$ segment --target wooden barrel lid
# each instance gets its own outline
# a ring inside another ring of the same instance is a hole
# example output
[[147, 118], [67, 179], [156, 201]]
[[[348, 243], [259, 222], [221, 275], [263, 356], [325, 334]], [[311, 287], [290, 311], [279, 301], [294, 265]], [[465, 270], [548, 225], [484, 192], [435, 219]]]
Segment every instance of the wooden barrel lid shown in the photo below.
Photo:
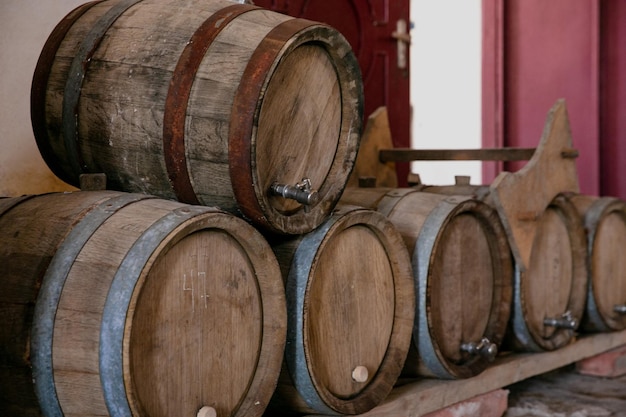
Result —
[[[509, 319], [513, 287], [513, 266], [506, 233], [495, 209], [471, 196], [436, 194], [409, 188], [390, 189], [384, 188], [350, 189], [342, 195], [342, 201], [374, 207], [389, 218], [401, 234], [412, 256], [413, 273], [415, 282], [417, 310], [413, 332], [413, 344], [405, 366], [405, 374], [412, 377], [421, 374], [443, 378], [462, 378], [476, 375], [486, 368], [504, 337]], [[480, 347], [476, 352], [469, 346]]]
[[[258, 236], [229, 230], [236, 224], [226, 219], [214, 219], [213, 226], [193, 231], [159, 254], [147, 273], [135, 300], [134, 309], [126, 323], [129, 328], [127, 385], [133, 387], [132, 398], [137, 409], [150, 416], [194, 415], [203, 407], [211, 406], [219, 415], [260, 415], [272, 392], [272, 385], [278, 377], [279, 363], [276, 359], [282, 356], [280, 332], [269, 328], [276, 325], [281, 315], [281, 306], [270, 302], [274, 295], [268, 293], [268, 284], [272, 279], [281, 284], [277, 263], [273, 268], [263, 270], [268, 254], [263, 252]], [[273, 372], [276, 377], [267, 379]]]
[[[581, 219], [572, 203], [562, 194], [555, 198], [538, 219], [535, 237], [533, 241], [529, 265], [527, 271], [518, 271], [517, 276], [519, 293], [514, 300], [514, 310], [517, 318], [524, 317], [524, 324], [531, 339], [524, 336], [523, 326], [514, 321], [514, 328], [526, 350], [553, 350], [569, 342], [580, 322], [584, 309], [587, 279], [586, 264], [586, 248], [585, 235]], [[561, 320], [562, 325], [548, 325], [551, 320]]]
[[626, 327], [626, 314], [616, 311], [616, 307], [624, 306], [626, 302], [626, 209], [620, 211], [612, 211], [601, 220], [597, 227], [590, 260], [592, 273], [591, 280], [597, 308], [603, 317], [608, 318], [607, 323], [611, 329], [617, 330]]
[[[187, 205], [137, 194], [120, 194], [110, 199], [111, 192], [56, 194], [52, 205], [57, 213], [65, 213], [72, 196], [92, 195], [92, 199], [106, 199], [97, 205], [83, 208], [88, 213], [77, 222], [57, 250], [46, 272], [35, 308], [31, 347], [36, 392], [43, 409], [52, 414], [97, 415], [195, 415], [205, 407], [214, 408], [220, 415], [243, 416], [260, 416], [269, 402], [281, 368], [286, 332], [286, 311], [283, 285], [278, 264], [262, 235], [241, 219], [213, 208]], [[51, 215], [52, 225], [59, 220]]]
[[[231, 159], [231, 175], [235, 194], [245, 214], [271, 230], [297, 234], [309, 232], [325, 220], [341, 195], [355, 161], [362, 121], [363, 92], [358, 64], [346, 39], [330, 27], [300, 19], [284, 23], [268, 34], [251, 58], [246, 71], [253, 69], [256, 76], [266, 64], [259, 53], [269, 54], [270, 44], [265, 47], [266, 40], [275, 38], [285, 43], [264, 80], [258, 80], [259, 97], [249, 94], [243, 97], [241, 85], [235, 100], [236, 106], [250, 99], [258, 101], [253, 130], [249, 134], [251, 161], [246, 163], [243, 153], [233, 152], [238, 160]], [[302, 187], [305, 178], [310, 181], [311, 188], [317, 192], [316, 201], [311, 204], [302, 203], [271, 191], [274, 184]], [[243, 126], [252, 122], [250, 114], [249, 120], [237, 118], [235, 123], [231, 122], [231, 150], [239, 150], [240, 131], [246, 131]], [[247, 171], [252, 177], [246, 180]], [[248, 78], [244, 72], [243, 80]]]
[[414, 313], [414, 295], [409, 256], [399, 234], [385, 217], [374, 211], [351, 208], [347, 213], [335, 215], [300, 243], [288, 281], [288, 309], [295, 308], [301, 322], [290, 324], [288, 330], [288, 344], [298, 348], [287, 350], [287, 363], [299, 392], [310, 407], [319, 412], [353, 414], [368, 411], [383, 400], [399, 375], [408, 350]]
[[[466, 343], [478, 343], [487, 334], [494, 333], [489, 328], [496, 312], [501, 309], [496, 292], [501, 278], [496, 276], [502, 268], [496, 265], [493, 241], [497, 237], [490, 235], [491, 231], [485, 227], [484, 222], [471, 211], [456, 215], [442, 230], [436, 250], [431, 255], [431, 271], [428, 285], [430, 296], [427, 301], [430, 320], [430, 329], [441, 351], [441, 356], [455, 368], [455, 373], [468, 376], [485, 368], [488, 362], [461, 350], [460, 346]], [[471, 372], [461, 370], [477, 362]], [[497, 343], [501, 340], [490, 340]]]
[[585, 330], [600, 331], [620, 330], [626, 327], [626, 274], [626, 259], [623, 254], [626, 246], [626, 202], [617, 198], [576, 195], [572, 199], [583, 219], [587, 236], [587, 255], [589, 269], [587, 303], [582, 325]]
[[418, 317], [414, 331], [414, 340], [417, 345], [421, 360], [430, 373], [442, 378], [462, 378], [474, 376], [483, 371], [494, 358], [505, 333], [510, 311], [513, 270], [506, 235], [495, 210], [484, 203], [469, 197], [447, 197], [441, 196], [441, 200], [425, 220], [417, 239], [413, 260], [418, 288]]
[[[331, 58], [325, 50], [317, 46], [304, 44], [287, 55], [276, 69], [266, 91], [259, 119], [256, 146], [256, 160], [261, 189], [267, 190], [273, 182], [288, 184], [296, 184], [306, 177], [310, 179], [313, 188], [319, 188], [328, 176], [337, 148], [337, 141], [340, 136], [341, 118], [341, 90]], [[277, 211], [287, 214], [302, 206], [295, 201], [278, 196], [271, 196], [270, 203]]]

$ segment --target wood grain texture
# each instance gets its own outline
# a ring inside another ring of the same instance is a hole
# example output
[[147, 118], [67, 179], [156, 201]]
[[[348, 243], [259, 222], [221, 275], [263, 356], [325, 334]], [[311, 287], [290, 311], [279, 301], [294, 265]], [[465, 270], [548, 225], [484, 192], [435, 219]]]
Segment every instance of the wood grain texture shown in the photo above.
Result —
[[[534, 240], [531, 248], [530, 263], [525, 267], [516, 262], [514, 306], [512, 313], [511, 336], [510, 340], [516, 349], [535, 351], [556, 349], [570, 342], [575, 335], [575, 330], [580, 324], [584, 311], [587, 281], [587, 267], [585, 233], [580, 215], [566, 194], [557, 196], [537, 219], [529, 219], [534, 225]], [[567, 312], [575, 322], [574, 328], [548, 326], [543, 322], [547, 319], [557, 319]]]
[[539, 217], [557, 195], [566, 192], [578, 192], [579, 188], [576, 170], [575, 159], [561, 156], [563, 150], [572, 148], [572, 139], [565, 101], [560, 99], [549, 111], [541, 138], [533, 156], [522, 169], [514, 173], [504, 172], [499, 175], [490, 186], [494, 205], [500, 214], [505, 227], [510, 237], [510, 243], [517, 263], [525, 269], [529, 265]]
[[451, 196], [420, 192], [414, 189], [396, 189], [374, 188], [360, 189], [346, 188], [341, 202], [364, 205], [376, 209], [387, 216], [400, 232], [411, 254], [418, 307], [414, 326], [412, 350], [407, 359], [404, 374], [408, 376], [423, 374], [445, 378], [463, 378], [478, 374], [488, 366], [489, 360], [460, 351], [461, 343], [478, 343], [483, 336], [498, 346], [504, 337], [509, 317], [512, 296], [513, 270], [507, 238], [496, 211], [485, 204], [470, 197]]
[[[544, 319], [551, 317], [555, 318], [567, 311], [569, 297], [572, 280], [572, 258], [573, 254], [568, 231], [566, 225], [560, 218], [560, 213], [554, 208], [548, 207], [541, 217], [538, 225], [528, 270], [528, 279], [522, 283], [522, 292], [521, 296], [527, 309], [527, 322], [529, 326], [538, 328], [542, 338], [548, 339], [556, 332], [556, 328], [543, 325]], [[530, 279], [533, 275], [536, 279]]]
[[[38, 359], [28, 380], [36, 379], [38, 400], [47, 414], [61, 412], [66, 416], [93, 416], [116, 415], [126, 410], [134, 415], [168, 416], [173, 414], [194, 415], [204, 406], [213, 406], [221, 415], [246, 416], [262, 414], [272, 394], [281, 368], [286, 334], [286, 312], [284, 290], [277, 261], [267, 241], [251, 226], [239, 218], [213, 208], [188, 206], [181, 203], [139, 196], [135, 199], [123, 200], [134, 195], [111, 192], [82, 192], [70, 194], [52, 194], [25, 201], [0, 217], [0, 221], [16, 223], [15, 228], [5, 227], [15, 243], [4, 248], [8, 254], [30, 247], [48, 252], [46, 266], [37, 266], [37, 271], [22, 269], [6, 279], [31, 282], [30, 310], [37, 299], [35, 313], [17, 310], [5, 315], [10, 319], [23, 315], [22, 321], [12, 320], [6, 345], [13, 348], [2, 352], [2, 362], [29, 370], [28, 354]], [[38, 214], [49, 213], [37, 220], [37, 231], [48, 230], [52, 237], [43, 240], [39, 234], [19, 234], [20, 219], [35, 215], [35, 208]], [[15, 399], [2, 398], [0, 409], [15, 409]], [[49, 297], [59, 278], [63, 281], [57, 300]], [[26, 410], [38, 408], [33, 403], [20, 405]], [[52, 328], [40, 329], [50, 316]], [[34, 342], [28, 345], [31, 326], [35, 335]], [[40, 242], [57, 242], [47, 249]], [[56, 223], [66, 226], [54, 233]], [[20, 401], [32, 400], [32, 395], [25, 395]], [[53, 391], [41, 390], [52, 383]], [[42, 275], [42, 290], [37, 293]]]
[[543, 325], [544, 319], [556, 319], [568, 311], [578, 326], [583, 313], [585, 256], [581, 250], [584, 245], [584, 233], [581, 220], [564, 194], [578, 192], [579, 188], [575, 160], [577, 153], [572, 148], [571, 130], [564, 100], [558, 100], [548, 113], [541, 139], [530, 161], [519, 172], [502, 172], [489, 187], [488, 202], [497, 209], [507, 234], [515, 262], [516, 278], [512, 324], [513, 344], [522, 349], [534, 350], [553, 349], [568, 342], [573, 335], [573, 329], [557, 328]]
[[[376, 406], [388, 394], [399, 375], [410, 344], [411, 328], [415, 311], [413, 285], [409, 256], [400, 236], [387, 219], [375, 211], [343, 206], [312, 233], [294, 239], [285, 240], [272, 245], [285, 273], [289, 314], [288, 341], [285, 359], [285, 368], [270, 408], [270, 413], [312, 412], [351, 414], [363, 412]], [[353, 379], [352, 373], [359, 366], [367, 368], [367, 378], [362, 383]]]
[[25, 199], [19, 197], [0, 200], [2, 214], [0, 218], [0, 235], [3, 243], [0, 247], [0, 264], [2, 264], [2, 278], [3, 290], [0, 296], [0, 322], [0, 361], [3, 375], [0, 393], [0, 413], [7, 416], [20, 415], [40, 415], [41, 411], [37, 403], [33, 386], [31, 365], [30, 334], [35, 305], [42, 279], [56, 250], [76, 221], [80, 220], [92, 207], [108, 197], [106, 193], [101, 194], [96, 198], [89, 194], [80, 194], [75, 193], [66, 195], [67, 206], [61, 207], [55, 204], [56, 198], [53, 194]]
[[[271, 182], [281, 178], [283, 183], [292, 184], [298, 183], [305, 177], [310, 179], [314, 188], [319, 187], [328, 175], [333, 161], [332, 153], [336, 152], [341, 123], [341, 87], [336, 77], [332, 59], [323, 49], [315, 46], [303, 45], [295, 50], [285, 58], [274, 74], [275, 79], [266, 90], [257, 133], [257, 148], [256, 155], [258, 172], [262, 173], [260, 189], [269, 189]], [[301, 205], [295, 201], [276, 196], [270, 200], [277, 211], [287, 213], [296, 209]]]
[[622, 330], [626, 325], [626, 316], [616, 311], [615, 307], [624, 305], [626, 301], [626, 277], [623, 273], [626, 269], [626, 203], [619, 198], [576, 195], [571, 198], [583, 220], [587, 236], [588, 285], [586, 310], [583, 319], [583, 329], [592, 331]]
[[[554, 349], [567, 343], [575, 336], [572, 330], [547, 326], [543, 324], [545, 318], [558, 318], [567, 311], [579, 325], [584, 312], [586, 261], [584, 250], [584, 233], [581, 216], [573, 206], [575, 195], [569, 193], [555, 196], [541, 215], [523, 212], [524, 203], [520, 198], [519, 214], [525, 222], [533, 223], [535, 236], [530, 248], [531, 259], [529, 265], [519, 265], [520, 257], [514, 257], [515, 279], [511, 325], [504, 344], [518, 349], [534, 351], [548, 349]], [[457, 194], [471, 196], [496, 207], [492, 188], [488, 186], [454, 185], [446, 186], [429, 186], [421, 184], [415, 188], [424, 192], [448, 195]], [[515, 239], [509, 229], [505, 229], [509, 242]], [[503, 224], [508, 223], [501, 210], [499, 215]]]
[[430, 379], [415, 380], [395, 388], [381, 405], [366, 413], [360, 415], [364, 417], [404, 417], [408, 415], [419, 417], [459, 402], [515, 383], [537, 375], [545, 373], [626, 344], [626, 331], [613, 332], [597, 334], [592, 336], [588, 335], [558, 350], [538, 353], [521, 353], [506, 355], [498, 358], [494, 364], [479, 375], [468, 379], [449, 381]]
[[361, 140], [355, 166], [347, 184], [348, 187], [357, 187], [359, 183], [359, 178], [375, 178], [376, 186], [381, 187], [398, 187], [398, 180], [396, 172], [396, 167], [394, 162], [381, 162], [379, 155], [382, 149], [393, 149], [393, 140], [389, 124], [387, 109], [386, 107], [380, 107], [373, 112], [368, 118], [366, 124]]
[[[325, 219], [336, 203], [354, 164], [362, 122], [362, 84], [356, 59], [347, 41], [335, 30], [327, 26], [224, 0], [196, 1], [144, 0], [122, 13], [102, 38], [86, 67], [77, 107], [76, 127], [79, 155], [85, 172], [106, 173], [112, 189], [153, 194], [172, 199], [182, 197], [181, 201], [219, 207], [242, 216], [274, 232], [299, 234], [312, 230]], [[78, 183], [76, 163], [65, 148], [62, 116], [71, 64], [83, 41], [115, 2], [105, 1], [91, 7], [73, 23], [60, 43], [50, 67], [45, 100], [41, 100], [46, 124], [38, 140], [47, 142], [44, 158], [68, 181]], [[304, 177], [310, 177], [322, 197], [321, 202], [306, 210], [298, 203], [269, 195], [268, 189], [273, 182], [294, 185]], [[227, 7], [242, 10], [228, 23], [207, 24], [211, 17]], [[194, 59], [194, 69], [178, 62], [183, 54], [191, 48], [203, 54]], [[185, 91], [176, 90], [181, 71], [196, 71], [192, 82], [185, 82]], [[175, 98], [184, 93], [188, 110], [175, 117]], [[168, 138], [176, 136], [177, 146], [170, 147]]]

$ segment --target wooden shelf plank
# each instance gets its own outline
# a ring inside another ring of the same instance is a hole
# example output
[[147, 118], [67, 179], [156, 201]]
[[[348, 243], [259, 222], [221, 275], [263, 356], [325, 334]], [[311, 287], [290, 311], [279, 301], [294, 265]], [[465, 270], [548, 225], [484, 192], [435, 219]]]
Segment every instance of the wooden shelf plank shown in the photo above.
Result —
[[468, 379], [451, 381], [430, 379], [417, 380], [395, 388], [381, 405], [366, 413], [359, 415], [363, 417], [418, 417], [449, 406], [461, 401], [501, 388], [531, 377], [548, 372], [621, 346], [626, 345], [626, 330], [623, 331], [582, 336], [575, 342], [555, 351], [536, 353], [516, 353], [505, 355], [497, 359], [492, 366], [479, 375]]
[[464, 161], [468, 160], [489, 161], [528, 161], [533, 155], [536, 149], [532, 148], [491, 148], [469, 149], [421, 149], [397, 148], [395, 149], [381, 149], [379, 152], [379, 158], [381, 162], [400, 162], [423, 161]]

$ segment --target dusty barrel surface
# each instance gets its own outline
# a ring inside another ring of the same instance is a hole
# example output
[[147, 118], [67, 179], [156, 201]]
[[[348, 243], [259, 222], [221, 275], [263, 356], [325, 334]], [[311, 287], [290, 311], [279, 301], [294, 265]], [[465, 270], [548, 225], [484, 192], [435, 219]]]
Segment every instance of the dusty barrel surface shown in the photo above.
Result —
[[577, 195], [570, 198], [582, 216], [587, 238], [587, 255], [588, 279], [586, 308], [582, 324], [583, 329], [591, 331], [603, 331], [620, 330], [626, 328], [626, 202], [618, 198]]
[[286, 333], [286, 304], [279, 266], [266, 240], [252, 226], [237, 217], [215, 209], [152, 198], [145, 195], [110, 192], [79, 192], [68, 194], [49, 194], [25, 199], [0, 201], [0, 262], [3, 266], [0, 326], [1, 377], [0, 412], [4, 416], [170, 416], [174, 415], [195, 416], [202, 407], [211, 407], [220, 416], [260, 416], [271, 397], [281, 369]]
[[525, 269], [515, 262], [515, 291], [511, 321], [511, 343], [516, 349], [531, 351], [546, 351], [558, 349], [572, 341], [584, 313], [587, 283], [585, 234], [580, 215], [567, 195], [559, 194], [549, 204], [536, 220], [537, 226], [531, 249], [529, 265]]
[[59, 23], [44, 46], [34, 74], [31, 95], [32, 124], [40, 151], [52, 171], [66, 182], [77, 186], [80, 173], [105, 173], [111, 189], [152, 194], [187, 203], [215, 206], [242, 216], [271, 231], [292, 234], [306, 233], [321, 224], [337, 202], [355, 161], [362, 121], [363, 96], [361, 76], [356, 57], [344, 37], [329, 26], [302, 19], [296, 19], [250, 5], [223, 0], [107, 0], [79, 6]]
[[483, 371], [496, 354], [506, 330], [511, 308], [513, 273], [510, 251], [503, 228], [495, 211], [485, 204], [469, 197], [450, 196], [419, 192], [414, 189], [352, 188], [343, 193], [342, 202], [374, 208], [386, 215], [401, 233], [412, 257], [417, 309], [413, 331], [412, 348], [405, 365], [405, 375], [410, 376], [421, 374], [451, 379], [473, 376]]
[[[573, 205], [571, 193], [561, 193], [548, 203], [543, 212], [529, 214], [527, 221], [535, 227], [534, 239], [530, 241], [530, 258], [526, 267], [514, 259], [514, 281], [513, 308], [511, 313], [510, 330], [505, 338], [506, 346], [525, 351], [546, 351], [558, 349], [571, 341], [580, 325], [585, 310], [586, 282], [585, 234], [581, 216]], [[488, 186], [457, 185], [451, 186], [421, 186], [422, 190], [432, 193], [471, 195], [494, 206], [492, 191]], [[504, 224], [509, 219], [502, 219]]]
[[342, 207], [313, 232], [297, 238], [271, 244], [282, 268], [287, 290], [288, 324], [285, 364], [275, 395], [270, 404], [270, 414], [292, 412], [323, 414], [359, 414], [374, 408], [388, 395], [399, 376], [409, 348], [415, 303], [409, 255], [401, 237], [388, 220], [375, 211], [358, 208]]

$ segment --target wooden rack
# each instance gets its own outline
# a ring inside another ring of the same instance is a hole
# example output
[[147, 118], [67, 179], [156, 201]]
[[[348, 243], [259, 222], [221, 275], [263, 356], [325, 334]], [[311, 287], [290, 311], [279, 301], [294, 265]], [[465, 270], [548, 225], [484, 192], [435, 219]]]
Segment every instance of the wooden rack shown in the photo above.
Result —
[[430, 379], [416, 380], [394, 388], [383, 404], [360, 416], [367, 417], [419, 417], [485, 393], [502, 388], [531, 377], [542, 374], [608, 351], [626, 344], [626, 331], [586, 335], [559, 350], [539, 353], [514, 353], [503, 355], [496, 360], [492, 366], [479, 375], [468, 379], [450, 381]]

